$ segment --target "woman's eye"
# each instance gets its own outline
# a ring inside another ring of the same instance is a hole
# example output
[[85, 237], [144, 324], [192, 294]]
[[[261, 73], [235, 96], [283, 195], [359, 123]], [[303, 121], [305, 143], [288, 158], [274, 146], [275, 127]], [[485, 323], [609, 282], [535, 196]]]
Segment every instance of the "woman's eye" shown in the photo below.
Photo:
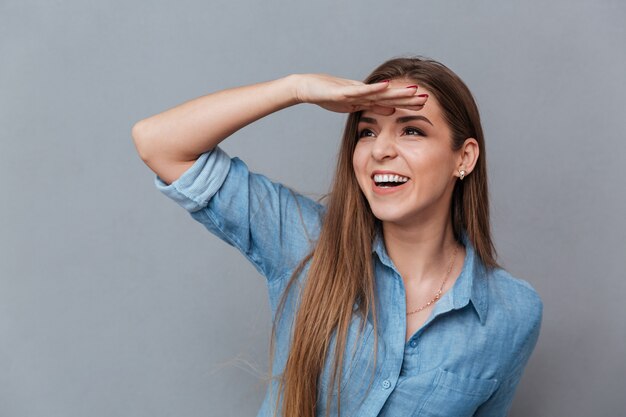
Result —
[[407, 127], [404, 132], [410, 135], [419, 135], [424, 136], [424, 133], [420, 130], [416, 128], [411, 127]]
[[370, 136], [370, 134], [373, 135], [373, 132], [369, 129], [364, 129], [360, 131], [358, 135], [359, 138], [366, 136]]

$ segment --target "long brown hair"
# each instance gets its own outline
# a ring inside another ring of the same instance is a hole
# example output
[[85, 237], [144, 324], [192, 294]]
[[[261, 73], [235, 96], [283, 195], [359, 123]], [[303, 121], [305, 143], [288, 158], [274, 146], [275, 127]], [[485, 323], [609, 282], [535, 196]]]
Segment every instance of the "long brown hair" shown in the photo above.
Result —
[[[365, 321], [371, 312], [374, 338], [374, 347], [378, 345], [377, 319], [375, 303], [375, 284], [372, 256], [372, 241], [381, 222], [373, 215], [356, 179], [352, 163], [352, 157], [357, 141], [357, 125], [362, 112], [356, 112], [348, 115], [338, 156], [337, 165], [319, 238], [313, 250], [300, 263], [292, 275], [283, 293], [273, 322], [270, 343], [270, 376], [272, 371], [276, 325], [290, 288], [310, 260], [310, 265], [301, 297], [301, 302], [292, 326], [293, 336], [284, 372], [280, 375], [278, 392], [283, 402], [281, 417], [315, 417], [319, 380], [329, 348], [331, 334], [336, 330], [336, 340], [330, 385], [335, 387], [335, 381], [340, 380], [347, 332], [353, 314], [358, 314]], [[453, 191], [450, 214], [455, 238], [460, 243], [462, 230], [466, 232], [477, 256], [486, 268], [497, 268], [496, 253], [490, 234], [489, 209], [485, 147], [478, 109], [471, 92], [462, 80], [446, 66], [429, 58], [416, 56], [393, 58], [380, 65], [363, 81], [367, 84], [389, 79], [407, 79], [430, 90], [440, 104], [445, 119], [451, 130], [451, 150], [459, 150], [466, 138], [474, 137], [479, 145], [479, 156], [473, 171], [462, 181], [457, 181]], [[337, 384], [338, 407], [340, 411], [340, 384]], [[330, 404], [332, 390], [329, 391], [326, 405]], [[373, 353], [376, 364], [377, 347]]]

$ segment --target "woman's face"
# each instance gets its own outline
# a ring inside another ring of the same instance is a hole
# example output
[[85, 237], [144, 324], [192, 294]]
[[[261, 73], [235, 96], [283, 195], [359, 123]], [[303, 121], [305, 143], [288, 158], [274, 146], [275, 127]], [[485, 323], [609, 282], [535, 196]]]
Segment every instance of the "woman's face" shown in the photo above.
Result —
[[[444, 213], [448, 214], [451, 195], [461, 159], [460, 152], [454, 153], [451, 149], [451, 134], [448, 126], [444, 120], [439, 104], [431, 92], [420, 86], [416, 94], [428, 93], [429, 97], [421, 110], [409, 110], [397, 108], [392, 115], [385, 116], [369, 111], [364, 111], [358, 125], [357, 136], [358, 140], [353, 156], [353, 165], [355, 174], [360, 187], [368, 201], [373, 214], [380, 220], [407, 226]], [[416, 83], [409, 80], [391, 80], [390, 87], [403, 87]]]

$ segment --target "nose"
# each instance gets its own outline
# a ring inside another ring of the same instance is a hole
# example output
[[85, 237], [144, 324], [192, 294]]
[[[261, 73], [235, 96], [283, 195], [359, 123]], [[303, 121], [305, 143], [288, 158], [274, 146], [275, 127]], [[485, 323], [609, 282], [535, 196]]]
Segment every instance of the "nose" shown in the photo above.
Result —
[[391, 134], [381, 132], [375, 140], [371, 149], [371, 155], [375, 160], [380, 161], [386, 159], [392, 159], [397, 155], [396, 146], [395, 140]]

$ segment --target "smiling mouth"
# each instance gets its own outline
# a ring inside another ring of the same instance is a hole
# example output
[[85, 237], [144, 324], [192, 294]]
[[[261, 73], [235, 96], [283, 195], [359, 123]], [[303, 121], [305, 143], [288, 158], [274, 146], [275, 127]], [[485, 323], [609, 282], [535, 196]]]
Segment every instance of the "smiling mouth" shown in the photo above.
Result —
[[411, 180], [408, 177], [405, 182], [401, 180], [397, 181], [391, 180], [393, 181], [377, 181], [372, 178], [372, 182], [374, 183], [374, 187], [378, 189], [384, 189], [401, 187]]
[[379, 174], [375, 174], [372, 178], [374, 182], [377, 187], [386, 188], [390, 188], [399, 186], [405, 184], [410, 178], [398, 175]]

